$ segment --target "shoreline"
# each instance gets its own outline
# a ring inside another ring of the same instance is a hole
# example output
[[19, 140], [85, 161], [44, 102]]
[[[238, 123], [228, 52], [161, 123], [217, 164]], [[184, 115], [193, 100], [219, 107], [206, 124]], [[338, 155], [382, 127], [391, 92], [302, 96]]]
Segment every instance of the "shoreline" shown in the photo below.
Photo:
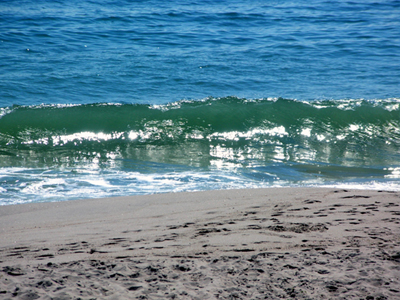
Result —
[[400, 192], [322, 188], [267, 188], [263, 189], [224, 190], [176, 193], [12, 205], [0, 207], [0, 292], [7, 300], [16, 296], [28, 299], [94, 299], [154, 299], [159, 298], [184, 299], [275, 299], [284, 297], [296, 299], [324, 299], [334, 297], [340, 299], [393, 299], [400, 296]]

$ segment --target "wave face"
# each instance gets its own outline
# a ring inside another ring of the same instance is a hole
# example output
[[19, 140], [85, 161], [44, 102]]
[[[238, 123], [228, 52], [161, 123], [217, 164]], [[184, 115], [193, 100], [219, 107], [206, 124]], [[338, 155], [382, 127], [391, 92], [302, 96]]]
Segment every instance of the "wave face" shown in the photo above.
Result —
[[152, 192], [238, 187], [297, 185], [325, 185], [334, 182], [388, 182], [395, 187], [400, 176], [400, 103], [399, 99], [320, 101], [305, 102], [280, 98], [255, 100], [226, 97], [204, 99], [200, 101], [182, 101], [161, 105], [123, 104], [50, 105], [5, 107], [0, 110], [0, 165], [3, 197], [6, 204], [16, 197], [25, 200], [36, 193], [45, 191], [49, 198], [60, 197], [60, 192], [68, 199], [92, 196], [110, 196], [130, 193], [137, 194]]

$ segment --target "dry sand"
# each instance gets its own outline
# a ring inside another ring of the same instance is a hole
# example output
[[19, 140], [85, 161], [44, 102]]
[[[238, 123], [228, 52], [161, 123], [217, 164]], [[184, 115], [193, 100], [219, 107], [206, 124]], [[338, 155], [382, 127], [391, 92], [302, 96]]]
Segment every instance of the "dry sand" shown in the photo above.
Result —
[[168, 194], [5, 206], [0, 208], [0, 299], [6, 299], [370, 299], [400, 299], [400, 192], [327, 189], [282, 188], [273, 189], [237, 190]]

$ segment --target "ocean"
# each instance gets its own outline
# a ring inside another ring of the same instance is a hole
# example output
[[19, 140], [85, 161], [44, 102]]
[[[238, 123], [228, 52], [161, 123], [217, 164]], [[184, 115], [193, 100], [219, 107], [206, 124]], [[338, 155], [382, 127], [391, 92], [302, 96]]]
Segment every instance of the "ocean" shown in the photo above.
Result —
[[400, 0], [309, 1], [171, 1], [149, 0], [127, 1], [117, 0], [79, 1], [12, 0], [0, 2], [0, 205], [171, 192], [242, 188], [308, 186], [400, 190]]

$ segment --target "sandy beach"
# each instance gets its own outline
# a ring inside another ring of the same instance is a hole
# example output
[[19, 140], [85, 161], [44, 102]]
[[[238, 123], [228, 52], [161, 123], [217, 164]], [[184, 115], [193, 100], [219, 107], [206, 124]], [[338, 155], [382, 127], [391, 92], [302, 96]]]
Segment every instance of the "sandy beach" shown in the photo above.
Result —
[[367, 299], [400, 299], [400, 192], [309, 188], [273, 188], [267, 189], [231, 190], [153, 195], [2, 206], [0, 212], [0, 299], [6, 299]]

